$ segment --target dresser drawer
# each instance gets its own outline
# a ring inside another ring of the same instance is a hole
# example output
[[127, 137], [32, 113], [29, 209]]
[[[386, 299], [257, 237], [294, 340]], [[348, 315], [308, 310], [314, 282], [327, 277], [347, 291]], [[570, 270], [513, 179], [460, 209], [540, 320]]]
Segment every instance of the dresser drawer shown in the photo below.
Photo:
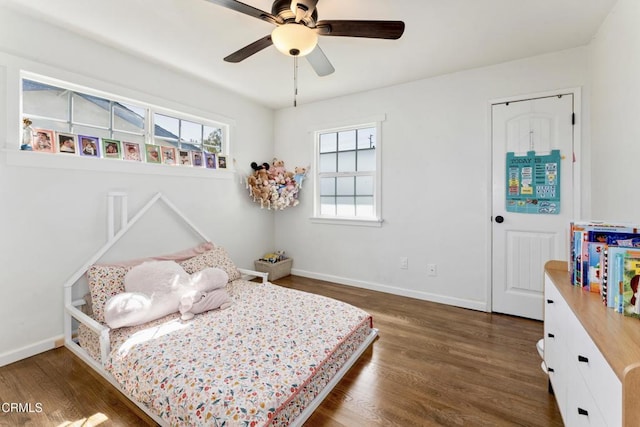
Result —
[[545, 346], [548, 338], [552, 338], [556, 341], [566, 341], [564, 320], [565, 314], [569, 308], [557, 289], [549, 279], [545, 276], [544, 301], [544, 330]]
[[568, 425], [566, 410], [568, 393], [567, 386], [570, 377], [568, 371], [567, 354], [568, 338], [566, 332], [565, 318], [569, 309], [564, 300], [560, 295], [554, 284], [545, 276], [544, 313], [544, 358], [548, 371], [548, 375], [564, 422]]
[[567, 426], [574, 427], [590, 426], [599, 427], [609, 426], [616, 427], [622, 424], [616, 424], [614, 420], [608, 419], [601, 413], [596, 403], [596, 399], [590, 392], [590, 390], [583, 379], [577, 372], [577, 366], [572, 366], [569, 371], [571, 377], [570, 392], [568, 396], [567, 407], [567, 416], [565, 421]]
[[604, 358], [602, 354], [574, 315], [568, 325], [571, 330], [569, 345], [569, 363], [576, 366], [578, 375], [583, 379], [586, 387], [594, 399], [596, 405], [608, 424], [616, 426], [622, 425], [622, 384]]

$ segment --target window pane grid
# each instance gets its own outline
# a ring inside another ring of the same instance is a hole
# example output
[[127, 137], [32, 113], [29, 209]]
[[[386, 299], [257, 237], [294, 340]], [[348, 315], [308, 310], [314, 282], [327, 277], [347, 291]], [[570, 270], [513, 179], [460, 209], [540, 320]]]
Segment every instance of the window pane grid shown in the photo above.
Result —
[[375, 138], [376, 127], [367, 126], [318, 134], [318, 206], [318, 214], [324, 217], [347, 218], [372, 218], [376, 216], [375, 199], [377, 177], [376, 144]]

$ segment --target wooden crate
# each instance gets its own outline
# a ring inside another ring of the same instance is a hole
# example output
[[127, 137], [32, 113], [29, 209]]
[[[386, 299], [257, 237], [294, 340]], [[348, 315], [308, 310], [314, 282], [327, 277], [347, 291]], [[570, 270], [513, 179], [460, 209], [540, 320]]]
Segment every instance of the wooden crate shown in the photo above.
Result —
[[291, 274], [291, 270], [293, 259], [289, 258], [275, 263], [272, 263], [258, 260], [254, 261], [254, 266], [255, 270], [268, 273], [268, 280], [276, 280], [283, 277], [287, 276]]

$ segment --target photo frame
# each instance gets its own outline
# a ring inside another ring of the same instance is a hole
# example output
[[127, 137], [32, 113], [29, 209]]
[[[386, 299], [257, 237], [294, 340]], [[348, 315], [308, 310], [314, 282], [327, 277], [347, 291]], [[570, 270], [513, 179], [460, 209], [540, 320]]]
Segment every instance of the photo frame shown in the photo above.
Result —
[[192, 158], [190, 152], [187, 150], [179, 150], [178, 154], [180, 167], [181, 166], [191, 166], [192, 164]]
[[175, 165], [177, 164], [176, 153], [176, 148], [167, 146], [161, 146], [162, 163], [168, 165]]
[[54, 131], [47, 129], [42, 129], [38, 128], [34, 130], [34, 136], [32, 144], [33, 151], [55, 153]]
[[158, 146], [150, 144], [145, 144], [145, 150], [146, 156], [145, 154], [146, 162], [149, 163], [159, 164], [162, 162], [161, 157], [160, 146]]
[[78, 154], [77, 137], [76, 135], [62, 132], [56, 132], [56, 149], [58, 153], [67, 154]]
[[107, 158], [118, 159], [122, 159], [122, 148], [121, 141], [117, 140], [102, 138], [102, 149], [103, 157]]
[[140, 151], [140, 144], [132, 142], [123, 142], [123, 159], [131, 161], [136, 161], [140, 162], [142, 158]]
[[82, 156], [93, 157], [100, 157], [100, 146], [98, 137], [83, 135], [78, 135], [78, 146], [79, 152]]
[[205, 160], [205, 164], [206, 168], [212, 169], [216, 169], [216, 155], [213, 153], [204, 152]]
[[220, 156], [219, 154], [218, 159], [218, 168], [222, 169], [226, 169], [227, 167], [227, 157], [225, 156]]
[[197, 167], [202, 167], [204, 164], [203, 157], [204, 157], [202, 152], [198, 151], [193, 151], [191, 152], [192, 162], [192, 166]]

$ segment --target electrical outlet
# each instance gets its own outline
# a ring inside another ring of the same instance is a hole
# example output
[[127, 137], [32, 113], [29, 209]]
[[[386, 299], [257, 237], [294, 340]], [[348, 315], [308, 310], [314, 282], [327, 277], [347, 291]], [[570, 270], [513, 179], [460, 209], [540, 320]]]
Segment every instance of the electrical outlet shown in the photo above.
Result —
[[427, 272], [428, 276], [437, 276], [437, 265], [435, 264], [427, 264]]
[[400, 269], [408, 269], [408, 258], [406, 257], [401, 257], [400, 260]]

